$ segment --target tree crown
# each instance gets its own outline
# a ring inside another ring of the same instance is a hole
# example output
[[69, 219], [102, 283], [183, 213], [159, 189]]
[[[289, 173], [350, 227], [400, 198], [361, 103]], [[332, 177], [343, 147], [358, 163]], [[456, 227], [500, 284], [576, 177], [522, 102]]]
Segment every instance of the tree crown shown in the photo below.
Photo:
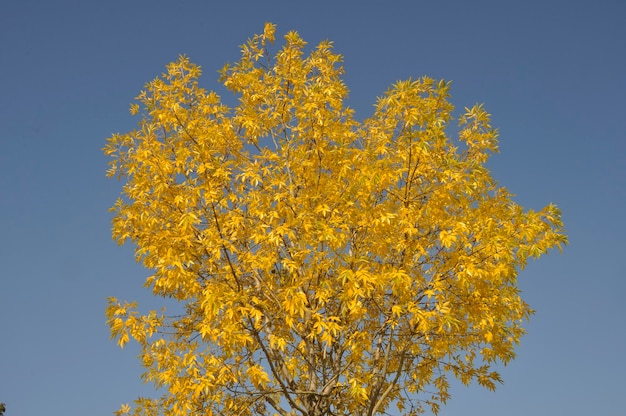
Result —
[[[478, 104], [459, 117], [458, 140], [449, 139], [447, 128], [453, 120], [449, 83], [425, 77], [396, 83], [378, 100], [371, 117], [359, 123], [345, 103], [348, 91], [342, 80], [341, 56], [333, 52], [331, 42], [324, 41], [307, 54], [304, 41], [294, 32], [287, 33], [284, 46], [273, 54], [268, 51], [275, 38], [275, 25], [266, 24], [263, 34], [254, 36], [242, 48], [242, 60], [221, 69], [221, 82], [238, 96], [238, 104], [230, 109], [217, 94], [199, 87], [200, 68], [184, 56], [167, 66], [167, 73], [147, 84], [130, 111], [141, 118], [137, 130], [109, 138], [104, 152], [112, 157], [108, 175], [124, 179], [123, 194], [113, 208], [113, 237], [121, 244], [130, 240], [136, 247], [136, 256], [152, 273], [145, 282], [155, 295], [180, 301], [185, 313], [174, 316], [161, 312], [138, 313], [136, 305], [111, 298], [106, 312], [112, 335], [122, 347], [131, 337], [140, 344], [146, 380], [165, 390], [159, 399], [139, 399], [132, 414], [333, 415], [371, 415], [384, 413], [393, 405], [406, 414], [417, 414], [427, 405], [435, 412], [448, 398], [448, 376], [494, 389], [500, 377], [491, 366], [511, 360], [531, 310], [521, 297], [515, 279], [528, 260], [566, 243], [558, 209], [552, 204], [539, 211], [523, 210], [491, 176], [484, 163], [497, 148], [497, 131], [491, 127], [489, 114]], [[131, 412], [125, 404], [118, 414]]]

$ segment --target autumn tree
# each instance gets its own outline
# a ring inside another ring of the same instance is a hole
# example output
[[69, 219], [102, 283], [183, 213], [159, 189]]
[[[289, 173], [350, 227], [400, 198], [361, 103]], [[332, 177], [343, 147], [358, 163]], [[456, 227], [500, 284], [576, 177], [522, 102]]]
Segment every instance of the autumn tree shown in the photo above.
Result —
[[159, 300], [180, 305], [175, 311], [139, 311], [136, 305], [111, 298], [106, 313], [112, 335], [122, 347], [132, 338], [140, 345], [145, 380], [160, 389], [157, 398], [139, 398], [134, 406], [124, 405], [118, 414], [149, 415], [376, 415], [395, 411], [412, 416], [430, 408], [435, 413], [448, 398], [449, 377], [494, 389], [500, 378], [492, 365], [509, 362], [524, 331], [522, 325], [532, 312], [520, 296], [516, 278], [528, 261], [566, 243], [559, 212], [553, 204], [539, 211], [525, 210], [513, 201], [510, 193], [493, 179], [484, 164], [497, 147], [497, 133], [481, 105], [464, 110], [454, 130], [449, 83], [425, 77], [396, 83], [376, 102], [372, 117], [360, 122], [345, 104], [348, 90], [342, 80], [342, 59], [326, 40], [310, 50], [296, 32], [286, 33], [284, 46], [274, 49], [275, 26], [267, 24], [262, 35], [253, 36], [242, 48], [241, 60], [223, 67], [220, 80], [238, 99], [231, 108], [215, 93], [199, 87], [200, 68], [184, 56], [168, 66], [165, 74], [147, 84], [130, 111], [140, 118], [135, 131], [110, 137], [104, 151], [111, 157], [109, 175], [124, 180], [122, 196], [114, 205], [113, 238], [120, 243], [133, 242], [137, 258], [151, 273], [145, 284]]

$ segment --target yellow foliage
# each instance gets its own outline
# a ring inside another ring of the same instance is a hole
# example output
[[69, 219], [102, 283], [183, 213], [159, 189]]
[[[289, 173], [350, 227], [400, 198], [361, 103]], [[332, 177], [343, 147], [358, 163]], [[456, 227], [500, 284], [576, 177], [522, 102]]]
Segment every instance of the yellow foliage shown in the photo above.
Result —
[[377, 101], [373, 116], [359, 123], [344, 102], [349, 92], [342, 80], [341, 58], [326, 40], [306, 53], [306, 44], [295, 31], [285, 35], [285, 45], [271, 53], [276, 27], [269, 24], [243, 46], [241, 60], [222, 69], [220, 81], [240, 99], [233, 109], [222, 103], [219, 95], [199, 87], [200, 68], [184, 56], [167, 66], [166, 74], [147, 84], [130, 110], [141, 119], [135, 131], [110, 137], [104, 150], [111, 158], [108, 176], [124, 179], [122, 197], [113, 205], [113, 238], [121, 244], [130, 241], [136, 246], [136, 257], [152, 273], [145, 282], [155, 295], [179, 301], [185, 313], [138, 313], [135, 304], [122, 303], [111, 297], [106, 313], [112, 336], [122, 346], [132, 338], [140, 345], [145, 380], [162, 389], [162, 398], [138, 400], [133, 410], [125, 404], [117, 414], [165, 415], [381, 414], [394, 405], [402, 412], [419, 412], [420, 395], [430, 391], [423, 401], [436, 411], [449, 397], [447, 375], [495, 389], [500, 376], [488, 370], [493, 362], [509, 362], [523, 332], [522, 323], [533, 312], [520, 297], [515, 279], [528, 260], [566, 243], [558, 209], [552, 204], [538, 212], [524, 210], [495, 182], [484, 165], [490, 154], [497, 151], [497, 135], [483, 106], [468, 108], [460, 117], [458, 141], [447, 136], [453, 108], [449, 101], [450, 83], [425, 77], [396, 83]]

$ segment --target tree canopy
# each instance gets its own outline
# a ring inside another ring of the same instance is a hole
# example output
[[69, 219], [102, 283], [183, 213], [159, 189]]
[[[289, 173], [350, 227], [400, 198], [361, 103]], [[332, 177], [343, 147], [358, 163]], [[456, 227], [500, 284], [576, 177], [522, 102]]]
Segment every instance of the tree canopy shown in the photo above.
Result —
[[349, 91], [342, 80], [342, 58], [327, 40], [310, 49], [296, 31], [285, 34], [283, 46], [274, 48], [275, 26], [269, 24], [242, 47], [240, 60], [221, 69], [221, 82], [237, 96], [236, 106], [227, 106], [218, 95], [199, 86], [200, 68], [184, 56], [168, 65], [165, 73], [145, 86], [130, 111], [140, 119], [136, 130], [110, 137], [104, 150], [111, 158], [108, 176], [123, 179], [123, 193], [113, 207], [113, 236], [118, 243], [133, 242], [137, 259], [151, 272], [145, 283], [155, 296], [179, 302], [181, 310], [140, 312], [137, 304], [110, 298], [106, 314], [112, 335], [122, 347], [132, 338], [140, 345], [145, 380], [160, 388], [157, 398], [139, 398], [133, 407], [124, 404], [117, 414], [158, 415], [372, 415], [395, 411], [409, 415], [437, 409], [449, 398], [449, 377], [494, 389], [501, 380], [493, 364], [510, 362], [532, 309], [521, 299], [516, 277], [529, 260], [567, 243], [558, 209], [551, 204], [539, 211], [525, 210], [492, 177], [484, 164], [497, 148], [497, 134], [483, 105], [467, 108], [457, 117], [459, 126], [454, 128], [449, 82], [424, 77], [395, 83], [376, 103], [371, 117], [359, 122], [345, 102]]

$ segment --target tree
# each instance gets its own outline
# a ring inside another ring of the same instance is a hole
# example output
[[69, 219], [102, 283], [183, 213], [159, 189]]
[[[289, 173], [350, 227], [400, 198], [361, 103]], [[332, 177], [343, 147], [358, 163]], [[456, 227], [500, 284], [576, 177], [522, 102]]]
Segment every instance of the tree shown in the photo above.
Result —
[[[262, 35], [253, 36], [242, 48], [242, 60], [221, 69], [221, 82], [239, 98], [233, 109], [199, 85], [200, 68], [183, 56], [167, 67], [167, 73], [147, 84], [130, 111], [141, 116], [137, 130], [109, 138], [104, 152], [111, 157], [109, 176], [124, 179], [123, 194], [113, 207], [113, 238], [122, 244], [130, 240], [136, 247], [136, 256], [152, 273], [145, 283], [158, 298], [172, 299], [180, 305], [176, 312], [138, 312], [137, 305], [110, 298], [106, 314], [112, 335], [122, 347], [132, 338], [140, 345], [145, 379], [163, 391], [161, 398], [138, 398], [132, 415], [382, 415], [394, 407], [404, 414], [417, 414], [430, 407], [434, 413], [449, 398], [448, 377], [494, 389], [500, 378], [492, 365], [509, 362], [524, 331], [522, 325], [532, 312], [521, 296], [515, 279], [528, 260], [566, 243], [558, 209], [552, 204], [539, 211], [525, 210], [492, 178], [484, 163], [497, 148], [497, 131], [490, 126], [489, 114], [479, 104], [459, 116], [458, 141], [447, 137], [454, 107], [449, 102], [450, 83], [425, 77], [396, 83], [377, 102], [372, 116], [360, 123], [344, 102], [348, 91], [342, 80], [341, 58], [326, 40], [307, 53], [306, 44], [295, 31], [286, 34], [284, 46], [272, 54], [275, 26], [267, 24]], [[125, 404], [117, 414], [132, 412]]]
[[0, 403], [0, 416], [4, 416], [4, 412], [6, 411], [6, 405], [4, 403]]

